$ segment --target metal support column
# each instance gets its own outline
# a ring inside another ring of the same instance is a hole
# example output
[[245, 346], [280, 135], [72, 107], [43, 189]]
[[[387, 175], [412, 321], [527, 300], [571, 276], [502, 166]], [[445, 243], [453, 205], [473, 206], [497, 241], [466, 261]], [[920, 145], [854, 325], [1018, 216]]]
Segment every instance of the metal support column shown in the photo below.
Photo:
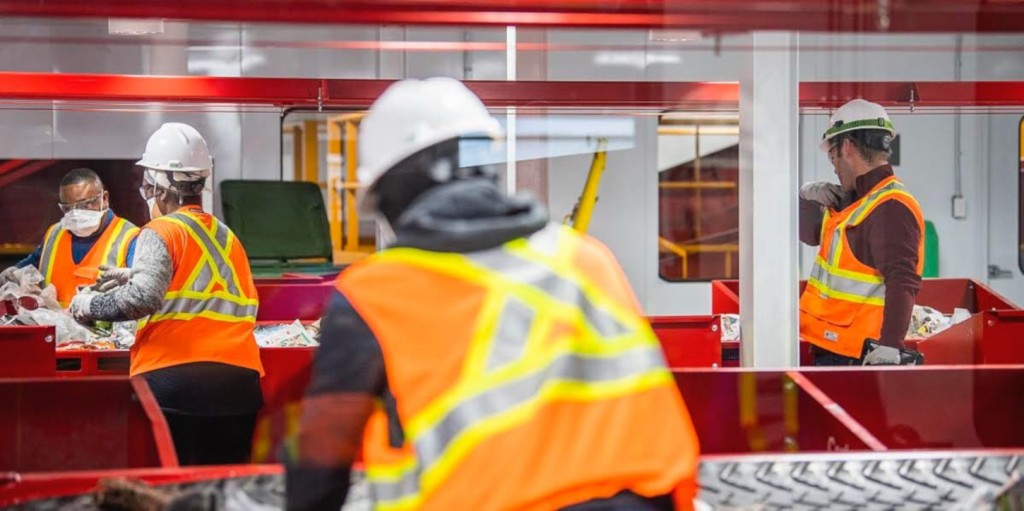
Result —
[[772, 368], [798, 366], [798, 295], [799, 263], [797, 219], [799, 116], [797, 35], [792, 33], [753, 33], [751, 49], [742, 65], [740, 91], [740, 270], [741, 362], [744, 367]]

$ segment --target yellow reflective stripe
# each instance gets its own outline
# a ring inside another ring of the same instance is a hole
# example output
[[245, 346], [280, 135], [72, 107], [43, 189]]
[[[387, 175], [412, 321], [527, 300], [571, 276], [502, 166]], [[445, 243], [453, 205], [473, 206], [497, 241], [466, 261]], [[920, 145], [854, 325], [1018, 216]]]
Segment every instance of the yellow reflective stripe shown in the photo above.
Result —
[[488, 356], [495, 341], [494, 334], [498, 324], [501, 320], [501, 312], [505, 302], [505, 294], [489, 290], [485, 298], [477, 317], [477, 324], [474, 328], [474, 333], [469, 346], [466, 359], [463, 365], [461, 380], [474, 375], [482, 375], [485, 371]]
[[124, 267], [128, 266], [127, 256], [128, 248], [131, 243], [137, 236], [140, 230], [137, 226], [128, 226], [123, 236], [123, 238], [117, 247], [117, 256], [116, 266], [120, 267]]
[[445, 455], [425, 470], [421, 480], [421, 494], [426, 493], [435, 488], [448, 477], [461, 460], [483, 441], [496, 434], [522, 424], [542, 406], [555, 401], [596, 401], [610, 399], [658, 387], [673, 382], [671, 374], [667, 369], [638, 375], [622, 380], [606, 382], [586, 382], [555, 380], [550, 380], [535, 397], [526, 403], [513, 407], [494, 416], [477, 422], [458, 435], [447, 450]]
[[554, 268], [554, 273], [563, 277], [568, 277], [571, 282], [576, 284], [590, 302], [599, 308], [612, 314], [616, 320], [632, 330], [649, 328], [649, 324], [633, 311], [621, 305], [607, 295], [586, 276], [579, 271], [573, 263], [576, 250], [572, 243], [581, 243], [582, 239], [566, 234], [567, 227], [559, 226], [560, 231], [559, 251], [555, 256], [550, 256], [536, 250], [529, 243], [508, 243], [508, 252], [528, 260]]
[[55, 255], [57, 251], [57, 247], [60, 240], [60, 235], [64, 233], [63, 229], [59, 228], [59, 224], [54, 224], [48, 231], [44, 240], [43, 251], [41, 259], [43, 265], [44, 283], [48, 284], [52, 283], [52, 275], [55, 264]]
[[[421, 504], [423, 495], [430, 492], [450, 476], [453, 469], [477, 446], [488, 438], [526, 422], [542, 406], [554, 401], [593, 401], [604, 400], [673, 384], [672, 374], [664, 367], [639, 374], [616, 380], [596, 382], [585, 382], [570, 380], [552, 380], [545, 382], [541, 390], [524, 402], [477, 421], [457, 434], [445, 450], [444, 455], [424, 470], [420, 478], [419, 491], [392, 501], [378, 500], [375, 505], [379, 509], [400, 509]], [[399, 466], [393, 466], [383, 469], [367, 466], [367, 475], [371, 485], [399, 481], [416, 470], [415, 459]]]
[[[180, 225], [199, 246], [203, 254], [203, 258], [202, 262], [208, 263], [213, 275], [213, 280], [219, 283], [227, 289], [229, 286], [227, 280], [221, 273], [219, 266], [213, 259], [213, 255], [208, 252], [207, 243], [202, 240], [199, 233], [195, 232], [188, 224], [181, 220], [172, 216], [167, 216], [166, 219]], [[235, 273], [231, 267], [230, 259], [226, 255], [223, 249], [217, 242], [214, 235], [199, 221], [189, 216], [189, 220], [196, 224], [207, 235], [209, 243], [221, 256], [225, 264], [231, 270], [231, 276], [232, 280], [236, 285], [235, 289], [240, 293], [242, 289]], [[178, 213], [184, 216], [186, 213]], [[189, 282], [189, 288], [193, 284]], [[196, 266], [201, 267], [202, 263]], [[214, 218], [213, 222], [217, 222]]]
[[[227, 282], [220, 274], [219, 268], [212, 259], [212, 255], [208, 253], [207, 245], [189, 225], [179, 219], [169, 215], [170, 216], [161, 217], [180, 226], [196, 243], [199, 247], [203, 256], [188, 280], [185, 284], [186, 287], [191, 287], [194, 283], [194, 279], [198, 271], [201, 271], [204, 264], [209, 264], [214, 279], [226, 287]], [[212, 245], [217, 246], [216, 242], [211, 238]], [[201, 222], [192, 221], [198, 223], [202, 227]]]
[[426, 257], [419, 250], [408, 248], [393, 248], [370, 257], [377, 260], [403, 263], [420, 267], [458, 278], [488, 288], [500, 286], [511, 295], [517, 297], [531, 306], [540, 309], [549, 307], [560, 311], [564, 316], [577, 315], [578, 308], [552, 298], [542, 291], [526, 284], [517, 282], [477, 265], [457, 254], [431, 253]]
[[829, 289], [826, 285], [814, 278], [808, 278], [807, 284], [830, 297], [838, 298], [849, 302], [861, 304], [868, 304], [880, 306], [885, 306], [884, 298], [868, 297], [861, 296], [833, 289]]
[[212, 311], [203, 311], [198, 313], [175, 312], [154, 314], [145, 319], [144, 321], [140, 320], [138, 329], [140, 329], [148, 323], [169, 320], [190, 320], [196, 318], [202, 318], [231, 323], [255, 323], [256, 319], [255, 316], [245, 316], [243, 317], [219, 313]]
[[819, 256], [815, 262], [821, 266], [829, 273], [848, 279], [870, 284], [884, 284], [884, 278], [880, 275], [862, 273], [840, 268], [830, 264]]
[[[466, 399], [478, 394], [481, 390], [499, 386], [509, 381], [524, 377], [542, 367], [547, 367], [556, 359], [571, 353], [580, 353], [579, 351], [560, 348], [547, 353], [533, 355], [527, 364], [511, 364], [489, 373], [478, 373], [479, 377], [471, 381], [462, 380], [444, 394], [438, 397], [405, 425], [405, 430], [409, 438], [414, 438], [424, 431], [432, 428], [450, 410]], [[649, 344], [645, 342], [607, 346], [602, 358], [610, 358]]]
[[854, 218], [852, 222], [848, 220], [846, 224], [858, 225], [862, 222], [864, 217], [871, 211], [875, 205], [887, 197], [894, 195], [902, 195], [912, 199], [914, 198], [903, 189], [893, 189], [884, 192], [878, 195], [866, 203], [866, 207]]
[[[211, 228], [208, 228], [200, 222], [193, 218], [194, 222], [207, 233], [215, 248], [217, 249], [226, 265], [232, 270], [231, 277], [236, 289], [240, 294], [242, 291], [241, 283], [233, 266], [231, 261], [229, 249], [233, 244], [234, 240], [234, 235], [215, 218], [211, 216]], [[225, 242], [223, 246], [217, 242], [216, 232], [221, 229], [225, 229]], [[227, 281], [222, 284], [227, 288]]]
[[[189, 320], [195, 318], [202, 318], [231, 323], [255, 323], [256, 308], [259, 302], [258, 297], [250, 298], [241, 295], [242, 289], [236, 272], [215, 234], [193, 217], [184, 213], [162, 217], [162, 220], [174, 223], [182, 228], [200, 248], [201, 254], [199, 262], [192, 270], [180, 290], [165, 293], [161, 310], [145, 319], [140, 321], [139, 329], [150, 323], [166, 320]], [[230, 284], [220, 271], [222, 266], [226, 272], [230, 272], [234, 288], [239, 294], [232, 293]], [[229, 230], [224, 230], [224, 236], [227, 246], [231, 246], [233, 238]], [[238, 306], [239, 309], [228, 313], [229, 307], [225, 307], [225, 302]], [[225, 289], [211, 292], [214, 283], [220, 283]], [[206, 305], [187, 304], [188, 299], [206, 303]], [[208, 272], [209, 282], [196, 282]], [[211, 246], [221, 257], [219, 265], [217, 258], [210, 251]], [[217, 222], [213, 218], [213, 226], [223, 228]], [[208, 309], [194, 312], [203, 307]], [[180, 214], [182, 218], [175, 218]]]
[[110, 253], [115, 250], [115, 247], [119, 245], [118, 241], [127, 224], [127, 222], [120, 218], [115, 216], [112, 224], [108, 228], [113, 229], [109, 236], [101, 257], [102, 264], [110, 264]]
[[225, 291], [218, 291], [211, 293], [207, 293], [188, 290], [182, 290], [178, 291], [170, 291], [165, 294], [165, 299], [183, 298], [198, 299], [217, 298], [232, 302], [241, 305], [258, 305], [259, 300], [256, 298], [248, 298], [240, 297], [230, 294]]

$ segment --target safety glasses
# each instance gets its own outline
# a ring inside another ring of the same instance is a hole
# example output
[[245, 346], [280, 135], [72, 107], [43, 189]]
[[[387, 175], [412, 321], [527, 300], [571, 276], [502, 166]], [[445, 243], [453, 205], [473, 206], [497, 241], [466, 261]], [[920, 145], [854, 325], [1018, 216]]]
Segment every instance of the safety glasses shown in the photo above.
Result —
[[70, 204], [58, 203], [58, 206], [62, 213], [66, 213], [72, 210], [86, 209], [93, 210], [99, 210], [103, 195], [102, 193], [97, 196], [81, 200]]

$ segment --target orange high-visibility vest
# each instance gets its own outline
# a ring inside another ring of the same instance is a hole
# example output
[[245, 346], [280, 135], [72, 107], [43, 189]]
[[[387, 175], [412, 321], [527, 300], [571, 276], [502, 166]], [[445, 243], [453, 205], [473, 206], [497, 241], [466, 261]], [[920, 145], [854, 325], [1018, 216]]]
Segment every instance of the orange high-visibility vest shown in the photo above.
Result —
[[96, 283], [99, 273], [99, 266], [123, 267], [127, 266], [126, 256], [131, 241], [137, 234], [139, 230], [135, 225], [121, 217], [114, 216], [112, 221], [107, 224], [99, 237], [83, 259], [78, 264], [74, 263], [72, 253], [72, 234], [61, 227], [59, 222], [49, 228], [44, 239], [39, 266], [40, 273], [45, 277], [45, 284], [54, 284], [58, 301], [64, 307], [68, 307], [79, 286], [90, 286]]
[[388, 388], [396, 405], [392, 414], [381, 404], [372, 416], [364, 434], [363, 453], [374, 509], [472, 510], [551, 510], [629, 490], [644, 496], [674, 494], [680, 509], [690, 509], [695, 492], [699, 446], [692, 423], [653, 331], [643, 317], [621, 270], [606, 247], [561, 226], [550, 226], [527, 238], [521, 238], [494, 249], [464, 254], [431, 252], [409, 248], [388, 249], [348, 268], [336, 283], [376, 336], [382, 348]]
[[879, 271], [864, 264], [855, 257], [849, 243], [846, 230], [861, 224], [876, 207], [887, 201], [899, 201], [911, 211], [917, 220], [921, 234], [918, 251], [917, 274], [922, 274], [924, 259], [924, 220], [919, 204], [898, 179], [892, 176], [881, 182], [863, 197], [840, 212], [826, 212], [822, 226], [819, 251], [810, 277], [800, 300], [800, 332], [803, 339], [830, 352], [853, 358], [860, 358], [864, 340], [868, 338], [877, 340], [880, 336], [885, 302], [885, 282]]
[[167, 367], [194, 362], [216, 362], [257, 370], [262, 376], [263, 370], [254, 334], [258, 302], [255, 286], [244, 248], [228, 227], [197, 207], [185, 207], [172, 214], [156, 218], [143, 228], [154, 230], [168, 247], [173, 266], [173, 276], [162, 305], [158, 311], [139, 322], [135, 343], [131, 349], [130, 375], [136, 375]]

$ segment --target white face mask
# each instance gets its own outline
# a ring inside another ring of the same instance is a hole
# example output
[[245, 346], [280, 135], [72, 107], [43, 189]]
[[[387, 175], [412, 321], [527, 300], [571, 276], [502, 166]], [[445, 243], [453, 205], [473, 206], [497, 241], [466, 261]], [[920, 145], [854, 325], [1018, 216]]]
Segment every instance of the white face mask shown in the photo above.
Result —
[[146, 200], [150, 216], [150, 219], [154, 219], [162, 215], [161, 214], [158, 209], [156, 205], [156, 198], [154, 197]]
[[102, 220], [107, 211], [106, 209], [99, 211], [80, 209], [76, 209], [66, 212], [62, 220], [62, 227], [71, 232], [78, 237], [86, 237], [92, 235], [98, 230]]

